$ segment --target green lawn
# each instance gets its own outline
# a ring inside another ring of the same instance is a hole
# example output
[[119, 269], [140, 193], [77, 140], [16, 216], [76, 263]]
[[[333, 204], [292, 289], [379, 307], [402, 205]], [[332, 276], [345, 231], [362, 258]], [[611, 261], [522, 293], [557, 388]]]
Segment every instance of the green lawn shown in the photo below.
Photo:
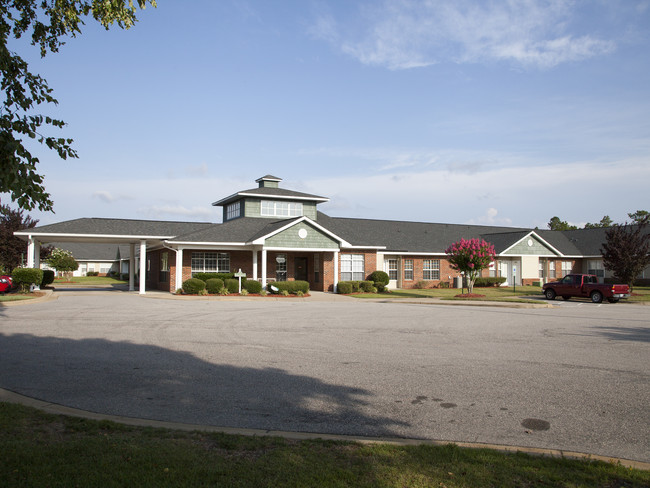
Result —
[[72, 277], [68, 280], [63, 278], [56, 278], [52, 286], [56, 286], [57, 283], [64, 284], [90, 284], [95, 285], [100, 284], [104, 284], [108, 285], [113, 284], [128, 284], [128, 281], [120, 280], [110, 277], [88, 276], [83, 277]]
[[4, 295], [0, 295], [0, 302], [9, 302], [13, 301], [28, 300], [36, 297], [32, 294], [28, 294], [12, 293], [10, 294]]
[[650, 472], [627, 468], [618, 464], [501, 453], [486, 449], [465, 449], [454, 446], [398, 446], [327, 441], [295, 441], [271, 437], [249, 437], [220, 434], [131, 427], [106, 421], [96, 421], [46, 414], [31, 408], [0, 402], [0, 486], [14, 487], [125, 486], [314, 487], [600, 487], [644, 487], [650, 484]]
[[[452, 299], [463, 292], [467, 294], [467, 287], [463, 290], [459, 289], [403, 289], [393, 290], [389, 293], [365, 294], [351, 295], [360, 298], [425, 298], [429, 297], [433, 298]], [[491, 287], [479, 288], [475, 287], [473, 293], [478, 294], [485, 295], [484, 300], [498, 300], [505, 299], [510, 300], [514, 298], [534, 296], [542, 297], [541, 287], [531, 286], [517, 286], [513, 291], [513, 287]]]
[[[513, 291], [513, 287], [488, 287], [474, 288], [474, 294], [486, 295], [479, 300], [502, 301], [521, 301], [522, 297], [526, 303], [533, 300], [525, 300], [525, 297], [535, 297], [542, 298], [541, 288], [536, 286], [517, 286]], [[354, 294], [350, 296], [358, 298], [426, 298], [456, 299], [455, 296], [461, 294], [461, 289], [399, 289], [393, 290], [389, 293], [365, 294]], [[632, 302], [643, 302], [650, 301], [650, 287], [637, 287], [633, 288], [633, 296], [626, 300], [620, 301], [623, 303], [627, 301]], [[465, 287], [464, 291], [466, 294], [467, 290]], [[538, 300], [533, 303], [539, 303]]]

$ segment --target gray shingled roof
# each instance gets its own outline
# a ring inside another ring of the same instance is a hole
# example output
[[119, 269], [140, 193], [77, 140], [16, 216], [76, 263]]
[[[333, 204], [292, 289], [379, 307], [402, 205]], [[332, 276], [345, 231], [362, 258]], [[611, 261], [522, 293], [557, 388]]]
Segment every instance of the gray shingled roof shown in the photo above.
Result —
[[98, 218], [82, 218], [36, 227], [22, 232], [28, 233], [51, 234], [74, 234], [91, 235], [140, 236], [170, 237], [198, 230], [214, 224], [208, 223], [141, 220]]
[[212, 203], [213, 206], [223, 206], [228, 204], [241, 198], [247, 194], [263, 196], [264, 195], [280, 197], [289, 197], [294, 198], [297, 200], [303, 199], [304, 200], [319, 200], [325, 202], [330, 200], [326, 197], [278, 188], [263, 187], [261, 188], [255, 188], [238, 192], [223, 199]]
[[288, 219], [274, 220], [262, 218], [241, 217], [221, 224], [215, 224], [197, 231], [179, 235], [169, 240], [172, 242], [209, 242], [242, 243], [249, 242], [255, 239], [271, 232], [298, 219], [300, 217]]
[[[69, 242], [51, 242], [46, 245], [53, 248], [58, 248], [70, 251], [77, 261], [114, 261], [118, 259], [128, 259], [130, 255], [130, 246], [126, 245], [97, 243]], [[140, 249], [136, 247], [136, 256]]]

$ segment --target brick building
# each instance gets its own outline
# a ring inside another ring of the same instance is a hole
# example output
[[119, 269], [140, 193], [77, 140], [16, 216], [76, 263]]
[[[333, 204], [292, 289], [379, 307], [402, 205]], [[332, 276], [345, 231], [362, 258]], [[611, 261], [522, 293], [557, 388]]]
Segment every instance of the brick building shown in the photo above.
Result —
[[[453, 286], [457, 273], [450, 268], [444, 251], [450, 244], [463, 238], [481, 238], [493, 244], [498, 256], [484, 276], [505, 276], [507, 284], [527, 284], [552, 280], [574, 271], [606, 276], [599, 248], [605, 240], [604, 229], [587, 229], [563, 232], [520, 228], [330, 217], [317, 209], [319, 204], [330, 201], [325, 197], [280, 188], [281, 179], [268, 174], [256, 180], [258, 187], [238, 192], [212, 204], [223, 208], [223, 224], [205, 223], [85, 218], [38, 227], [15, 233], [29, 242], [29, 266], [38, 266], [38, 251], [41, 243], [56, 243], [57, 247], [65, 247], [67, 242], [120, 246], [120, 270], [137, 270], [141, 294], [147, 287], [173, 292], [196, 272], [235, 272], [241, 269], [249, 279], [259, 280], [263, 285], [276, 280], [306, 280], [312, 290], [335, 291], [338, 281], [363, 280], [376, 269], [389, 273], [391, 288], [434, 287], [446, 282]], [[134, 289], [134, 273], [129, 273], [131, 289]]]

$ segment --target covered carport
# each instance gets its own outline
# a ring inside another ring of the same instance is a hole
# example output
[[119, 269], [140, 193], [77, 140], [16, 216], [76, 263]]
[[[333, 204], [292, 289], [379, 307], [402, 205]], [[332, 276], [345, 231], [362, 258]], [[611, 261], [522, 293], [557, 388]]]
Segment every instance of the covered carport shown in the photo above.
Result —
[[94, 243], [123, 245], [128, 244], [130, 249], [129, 258], [129, 291], [135, 291], [135, 268], [136, 250], [139, 257], [138, 290], [140, 294], [146, 294], [146, 260], [147, 250], [162, 247], [164, 241], [186, 233], [193, 232], [211, 224], [211, 223], [153, 221], [143, 220], [91, 218], [83, 218], [32, 228], [14, 232], [16, 236], [27, 242], [27, 267], [40, 267], [40, 247], [49, 243], [63, 243], [67, 242], [84, 243]]

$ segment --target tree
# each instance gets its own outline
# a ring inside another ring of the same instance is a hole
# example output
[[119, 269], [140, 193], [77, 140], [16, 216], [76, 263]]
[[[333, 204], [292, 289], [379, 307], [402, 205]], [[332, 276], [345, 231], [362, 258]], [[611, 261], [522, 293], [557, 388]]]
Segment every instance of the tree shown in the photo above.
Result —
[[577, 229], [577, 226], [570, 225], [565, 221], [561, 221], [559, 217], [555, 216], [550, 219], [547, 225], [550, 230], [558, 230], [562, 231], [567, 230], [573, 230]]
[[[13, 269], [21, 265], [23, 261], [23, 257], [26, 253], [27, 249], [26, 241], [14, 236], [14, 232], [35, 227], [38, 221], [33, 219], [28, 215], [24, 215], [22, 209], [14, 210], [7, 205], [0, 205], [0, 268], [4, 268], [5, 273], [10, 273]], [[49, 247], [43, 246], [41, 249], [41, 258], [46, 258], [51, 250]]]
[[650, 221], [650, 215], [645, 215], [635, 224], [616, 224], [606, 231], [606, 240], [601, 249], [604, 266], [613, 272], [615, 277], [622, 282], [632, 286], [635, 279], [650, 263], [650, 233], [645, 230]]
[[599, 223], [587, 223], [584, 228], [586, 229], [599, 228], [607, 228], [612, 226], [613, 222], [611, 218], [607, 215], [605, 215], [601, 220]]
[[52, 96], [52, 90], [41, 76], [30, 72], [27, 62], [7, 46], [10, 38], [31, 37], [31, 45], [39, 47], [42, 58], [48, 53], [56, 53], [64, 43], [62, 39], [69, 36], [74, 37], [81, 33], [82, 19], [90, 15], [107, 29], [114, 24], [128, 30], [136, 21], [136, 3], [142, 9], [148, 3], [155, 7], [157, 0], [0, 0], [0, 76], [4, 99], [0, 104], [0, 193], [9, 193], [21, 209], [31, 210], [37, 207], [42, 211], [51, 211], [53, 206], [51, 196], [45, 191], [43, 176], [37, 173], [38, 158], [32, 155], [25, 142], [26, 138], [32, 139], [54, 151], [63, 159], [76, 158], [77, 154], [71, 147], [73, 140], [44, 134], [46, 127], [62, 129], [66, 122], [33, 112], [41, 104], [58, 104], [57, 100]]
[[468, 240], [462, 239], [454, 243], [445, 250], [452, 269], [465, 273], [468, 285], [468, 292], [472, 294], [475, 281], [480, 274], [482, 270], [488, 268], [490, 264], [496, 258], [496, 253], [493, 245], [483, 240], [476, 238]]
[[634, 222], [638, 224], [646, 217], [650, 214], [650, 212], [643, 210], [637, 210], [636, 212], [632, 213], [628, 213], [628, 217]]
[[77, 262], [70, 251], [64, 250], [56, 247], [45, 261], [49, 266], [66, 275], [78, 269], [79, 266]]

